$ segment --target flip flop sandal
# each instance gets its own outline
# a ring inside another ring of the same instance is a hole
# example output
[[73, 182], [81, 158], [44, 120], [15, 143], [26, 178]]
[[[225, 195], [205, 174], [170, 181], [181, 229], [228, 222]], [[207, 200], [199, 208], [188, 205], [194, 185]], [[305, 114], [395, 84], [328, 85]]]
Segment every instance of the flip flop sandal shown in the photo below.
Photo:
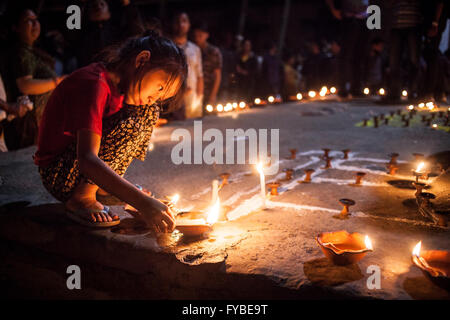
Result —
[[[96, 195], [96, 199], [103, 204], [110, 205], [126, 205], [126, 202], [123, 201], [112, 195]], [[136, 187], [142, 191], [146, 193], [150, 193], [149, 195], [152, 193], [148, 191], [141, 186], [137, 184], [135, 184]]]
[[110, 211], [110, 209], [108, 206], [104, 206], [104, 209], [100, 210], [101, 209], [86, 209], [86, 208], [78, 210], [74, 212], [66, 209], [66, 216], [73, 221], [78, 223], [79, 224], [90, 227], [94, 227], [105, 228], [115, 226], [119, 224], [120, 224], [120, 219], [106, 222], [95, 222], [84, 219], [80, 216], [83, 215], [97, 212], [102, 213], [109, 215]]

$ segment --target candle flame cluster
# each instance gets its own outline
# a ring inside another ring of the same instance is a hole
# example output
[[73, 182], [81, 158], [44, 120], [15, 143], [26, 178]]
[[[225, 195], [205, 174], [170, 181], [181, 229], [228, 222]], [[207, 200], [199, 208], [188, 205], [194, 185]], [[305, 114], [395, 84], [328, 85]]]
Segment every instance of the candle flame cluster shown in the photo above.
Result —
[[372, 242], [371, 241], [368, 235], [366, 235], [365, 238], [365, 245], [368, 250], [373, 250]]
[[220, 103], [216, 105], [215, 109], [214, 106], [210, 104], [209, 103], [206, 107], [206, 111], [210, 113], [214, 112], [214, 110], [218, 113], [227, 112], [234, 111], [232, 110], [237, 110], [238, 108], [243, 109], [248, 105], [243, 101], [239, 102], [229, 102], [224, 105]]

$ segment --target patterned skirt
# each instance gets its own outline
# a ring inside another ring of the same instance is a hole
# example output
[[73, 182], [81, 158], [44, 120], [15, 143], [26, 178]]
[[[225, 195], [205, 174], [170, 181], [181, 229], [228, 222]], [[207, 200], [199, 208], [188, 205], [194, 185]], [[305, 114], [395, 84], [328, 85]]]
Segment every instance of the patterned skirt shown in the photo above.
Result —
[[[156, 105], [146, 106], [131, 106], [125, 105], [121, 110], [109, 117], [103, 120], [101, 144], [98, 155], [108, 166], [122, 177], [134, 158], [144, 161], [152, 133], [153, 128], [159, 117], [160, 107]], [[74, 142], [48, 166], [44, 167], [39, 167], [39, 172], [44, 186], [56, 199], [62, 202], [66, 202], [71, 197], [72, 193], [81, 181], [95, 184], [81, 174], [78, 163], [76, 149], [76, 142]]]

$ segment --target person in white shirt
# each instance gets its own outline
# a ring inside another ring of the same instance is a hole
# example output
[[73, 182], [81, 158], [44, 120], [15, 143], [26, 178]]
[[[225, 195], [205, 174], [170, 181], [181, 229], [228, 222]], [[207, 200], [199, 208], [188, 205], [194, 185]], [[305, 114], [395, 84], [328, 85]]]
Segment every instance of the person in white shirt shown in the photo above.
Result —
[[184, 11], [174, 16], [173, 23], [173, 40], [185, 53], [188, 65], [187, 90], [184, 98], [185, 112], [185, 118], [196, 118], [202, 116], [202, 106], [204, 86], [203, 80], [202, 59], [200, 48], [192, 42], [187, 39], [190, 27], [190, 21], [188, 16]]

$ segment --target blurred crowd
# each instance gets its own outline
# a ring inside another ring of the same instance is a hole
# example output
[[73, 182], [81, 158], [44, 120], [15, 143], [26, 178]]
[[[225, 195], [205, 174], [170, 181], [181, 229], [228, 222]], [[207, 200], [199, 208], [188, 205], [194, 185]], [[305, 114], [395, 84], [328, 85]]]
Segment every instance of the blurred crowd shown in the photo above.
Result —
[[319, 39], [308, 41], [301, 52], [286, 47], [281, 54], [276, 39], [268, 39], [264, 48], [256, 53], [252, 47], [252, 39], [226, 32], [219, 35], [211, 34], [207, 21], [192, 21], [188, 13], [182, 11], [172, 14], [169, 21], [160, 21], [157, 17], [143, 15], [137, 6], [129, 0], [81, 0], [72, 2], [79, 5], [82, 11], [82, 26], [80, 30], [69, 30], [64, 26], [41, 33], [38, 8], [9, 2], [1, 18], [4, 23], [1, 40], [3, 44], [0, 56], [0, 111], [1, 131], [0, 150], [5, 151], [26, 147], [35, 143], [41, 115], [52, 90], [70, 73], [95, 61], [104, 49], [129, 37], [136, 36], [150, 29], [170, 38], [185, 51], [188, 63], [187, 90], [182, 108], [173, 113], [162, 115], [168, 119], [198, 118], [206, 115], [206, 106], [231, 101], [252, 101], [257, 97], [277, 96], [283, 100], [291, 100], [299, 92], [318, 90], [323, 86], [335, 86], [340, 100], [362, 96], [364, 87], [375, 93], [380, 88], [386, 88], [385, 103], [398, 103], [402, 94], [405, 89], [411, 101], [421, 100], [446, 102], [450, 91], [450, 51], [440, 52], [439, 47], [449, 14], [449, 2], [433, 0], [396, 0], [391, 7], [392, 25], [387, 39], [370, 36], [371, 31], [366, 26], [368, 0], [324, 0], [340, 30], [335, 39]]

